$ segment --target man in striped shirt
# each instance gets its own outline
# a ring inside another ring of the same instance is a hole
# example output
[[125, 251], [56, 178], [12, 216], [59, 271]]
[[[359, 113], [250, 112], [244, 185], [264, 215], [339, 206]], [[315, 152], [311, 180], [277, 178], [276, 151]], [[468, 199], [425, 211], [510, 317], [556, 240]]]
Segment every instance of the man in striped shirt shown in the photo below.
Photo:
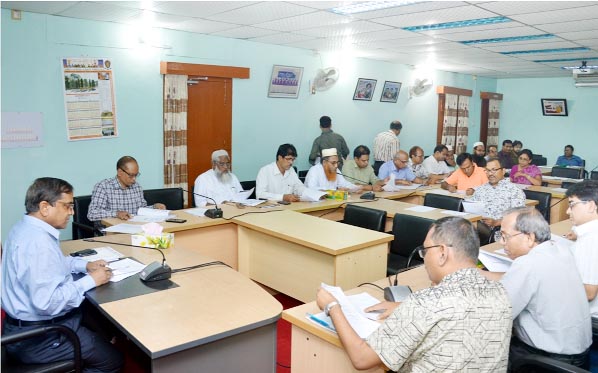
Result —
[[386, 162], [393, 159], [394, 155], [400, 150], [400, 143], [398, 137], [402, 129], [402, 125], [400, 121], [396, 120], [390, 123], [390, 129], [379, 134], [375, 137], [374, 142], [373, 150], [375, 163], [373, 167], [376, 174], [376, 176], [381, 165]]

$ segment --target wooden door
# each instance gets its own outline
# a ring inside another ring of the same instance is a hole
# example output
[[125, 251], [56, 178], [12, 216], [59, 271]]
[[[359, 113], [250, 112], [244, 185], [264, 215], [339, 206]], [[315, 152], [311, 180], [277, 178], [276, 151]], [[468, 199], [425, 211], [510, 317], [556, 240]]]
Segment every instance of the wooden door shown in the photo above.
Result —
[[[225, 149], [232, 156], [231, 148], [232, 128], [232, 80], [228, 78], [206, 77], [194, 77], [190, 76], [189, 81], [194, 83], [188, 84], [187, 142], [188, 182], [187, 190], [192, 191], [196, 177], [211, 168], [211, 155], [214, 150]], [[189, 201], [192, 201], [193, 195], [189, 194]]]

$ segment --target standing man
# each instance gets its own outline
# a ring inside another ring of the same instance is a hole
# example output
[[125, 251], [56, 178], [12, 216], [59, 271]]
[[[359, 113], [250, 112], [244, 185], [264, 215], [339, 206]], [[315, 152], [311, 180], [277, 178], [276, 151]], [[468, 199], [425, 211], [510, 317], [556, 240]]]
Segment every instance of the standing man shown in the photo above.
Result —
[[333, 190], [362, 191], [361, 187], [347, 181], [338, 170], [339, 158], [336, 149], [332, 148], [333, 149], [322, 149], [322, 162], [311, 167], [306, 175], [305, 186], [308, 188], [319, 190]]
[[472, 223], [462, 218], [454, 217], [445, 217], [433, 223], [422, 246], [417, 251], [424, 260], [424, 266], [432, 283], [432, 287], [412, 293], [403, 303], [384, 302], [366, 309], [366, 311], [383, 310], [389, 315], [380, 327], [363, 341], [347, 321], [342, 305], [326, 290], [320, 289], [317, 295], [317, 304], [331, 318], [343, 346], [355, 369], [363, 370], [383, 365], [389, 370], [405, 372], [506, 372], [511, 325], [511, 308], [507, 294], [501, 283], [485, 279], [476, 268], [479, 251], [479, 242]]
[[[2, 306], [6, 313], [2, 332], [7, 335], [32, 330], [45, 325], [59, 324], [72, 329], [79, 337], [85, 372], [118, 372], [123, 364], [123, 357], [110, 343], [81, 325], [81, 314], [79, 307], [84, 299], [84, 292], [108, 282], [112, 274], [107, 262], [103, 260], [91, 262], [69, 256], [63, 256], [59, 244], [59, 229], [65, 229], [73, 213], [73, 187], [66, 181], [45, 176], [34, 181], [27, 191], [25, 200], [26, 214], [11, 230], [5, 243], [2, 264]], [[54, 332], [43, 336], [8, 345], [7, 350], [27, 365], [65, 360], [73, 357], [73, 346]], [[72, 273], [86, 274], [77, 281], [73, 281]]]
[[218, 204], [224, 201], [232, 201], [243, 189], [237, 177], [231, 171], [231, 158], [226, 150], [222, 149], [212, 152], [212, 169], [208, 170], [197, 177], [194, 184], [194, 197], [196, 206], [204, 206], [212, 201], [204, 196], [210, 197]]
[[555, 241], [551, 241], [550, 227], [539, 211], [533, 207], [520, 207], [505, 211], [502, 222], [501, 231], [497, 233], [506, 253], [513, 261], [506, 273], [492, 273], [484, 272], [488, 278], [501, 281], [506, 290], [512, 305], [513, 329], [509, 357], [509, 365], [513, 364], [519, 359], [535, 354], [550, 357], [579, 367], [588, 368], [589, 347], [592, 342], [589, 307], [579, 273], [575, 269], [575, 261], [569, 248], [559, 246]]
[[395, 185], [410, 185], [414, 183], [419, 184], [424, 184], [425, 180], [415, 176], [415, 175], [409, 166], [408, 154], [404, 151], [400, 150], [395, 155], [393, 159], [383, 164], [380, 168], [379, 173], [379, 177], [385, 180], [394, 177], [395, 181]]
[[322, 116], [320, 119], [320, 128], [322, 133], [314, 140], [309, 157], [309, 163], [313, 165], [315, 164], [317, 158], [322, 158], [323, 157], [322, 153], [323, 149], [335, 148], [339, 154], [338, 164], [338, 168], [342, 169], [344, 159], [349, 155], [350, 151], [343, 137], [339, 134], [333, 132], [331, 128], [331, 118], [328, 116]]
[[343, 175], [355, 184], [362, 186], [363, 190], [382, 192], [382, 185], [385, 183], [379, 179], [375, 174], [373, 169], [369, 162], [370, 151], [368, 147], [364, 145], [360, 145], [353, 151], [353, 159], [346, 162], [343, 171]]
[[575, 148], [571, 145], [566, 145], [564, 149], [564, 155], [558, 157], [556, 163], [557, 166], [564, 166], [562, 167], [570, 166], [583, 167], [583, 161], [580, 157], [573, 154]]
[[375, 160], [373, 168], [377, 176], [382, 164], [393, 159], [394, 155], [400, 150], [400, 142], [398, 137], [402, 129], [402, 125], [400, 121], [396, 120], [390, 123], [390, 130], [379, 133], [374, 139], [373, 151]]
[[283, 144], [279, 146], [276, 155], [276, 161], [269, 164], [261, 168], [257, 176], [256, 183], [256, 197], [259, 199], [293, 202], [298, 202], [305, 188], [299, 179], [293, 167], [293, 164], [297, 157], [297, 152], [295, 147], [291, 144]]
[[486, 165], [486, 161], [487, 161], [485, 157], [486, 152], [485, 151], [485, 147], [483, 142], [475, 142], [473, 145], [473, 151], [472, 158], [474, 163], [479, 167], [485, 167]]
[[473, 161], [471, 154], [467, 153], [463, 153], [458, 156], [456, 161], [459, 167], [459, 169], [452, 174], [441, 183], [441, 188], [454, 193], [458, 191], [465, 192], [466, 195], [472, 195], [477, 187], [488, 182], [488, 178], [483, 168], [477, 167]]
[[440, 144], [435, 147], [432, 156], [430, 156], [423, 161], [423, 166], [430, 175], [437, 175], [438, 179], [443, 179], [449, 176], [452, 171], [450, 170], [445, 161], [448, 154], [448, 148], [444, 145]]
[[514, 165], [518, 163], [517, 155], [513, 151], [513, 145], [512, 141], [507, 139], [503, 141], [502, 146], [502, 150], [498, 154], [498, 158], [500, 159], [501, 163], [505, 169], [510, 170]]
[[[138, 163], [132, 156], [123, 156], [118, 160], [116, 165], [117, 173], [115, 177], [109, 178], [101, 181], [94, 186], [90, 205], [88, 211], [88, 219], [94, 223], [94, 228], [98, 231], [104, 227], [100, 224], [102, 219], [116, 217], [122, 220], [127, 220], [134, 216], [140, 207], [146, 207], [147, 203], [144, 197], [142, 187], [137, 183], [137, 179], [140, 175]], [[157, 203], [152, 206], [158, 209], [165, 209], [165, 205]]]
[[598, 227], [598, 181], [591, 180], [587, 180], [572, 185], [566, 192], [569, 206], [567, 211], [573, 224], [573, 231], [568, 238], [575, 239], [573, 250], [577, 267], [584, 285], [586, 295], [589, 303], [592, 320], [593, 329], [598, 330]]

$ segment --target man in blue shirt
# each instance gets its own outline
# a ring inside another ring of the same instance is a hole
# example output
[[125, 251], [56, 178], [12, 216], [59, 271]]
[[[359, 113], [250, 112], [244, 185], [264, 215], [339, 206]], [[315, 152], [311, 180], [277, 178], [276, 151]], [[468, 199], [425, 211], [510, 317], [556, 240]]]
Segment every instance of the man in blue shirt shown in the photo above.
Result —
[[558, 157], [556, 163], [557, 166], [561, 166], [565, 167], [568, 166], [572, 166], [583, 167], [583, 160], [579, 157], [573, 154], [575, 148], [571, 145], [566, 145], [564, 149], [564, 155]]
[[[3, 331], [6, 335], [34, 329], [44, 325], [59, 324], [70, 328], [79, 336], [85, 372], [118, 372], [123, 364], [123, 357], [112, 345], [81, 325], [81, 313], [78, 309], [84, 299], [84, 292], [108, 282], [111, 276], [111, 271], [104, 260], [89, 262], [82, 259], [62, 255], [59, 244], [59, 229], [65, 229], [73, 212], [73, 188], [67, 181], [46, 177], [35, 180], [26, 193], [25, 205], [27, 214], [12, 228], [4, 245], [2, 268], [2, 306], [6, 313]], [[73, 346], [53, 332], [45, 336], [6, 346], [9, 352], [26, 364], [43, 363], [71, 359], [73, 355]], [[72, 273], [86, 273], [80, 280], [73, 281]]]
[[394, 175], [395, 185], [410, 185], [413, 183], [422, 184], [425, 182], [415, 175], [409, 166], [409, 157], [406, 151], [399, 150], [394, 156], [392, 160], [386, 162], [380, 167], [378, 177], [387, 183], [391, 175]]

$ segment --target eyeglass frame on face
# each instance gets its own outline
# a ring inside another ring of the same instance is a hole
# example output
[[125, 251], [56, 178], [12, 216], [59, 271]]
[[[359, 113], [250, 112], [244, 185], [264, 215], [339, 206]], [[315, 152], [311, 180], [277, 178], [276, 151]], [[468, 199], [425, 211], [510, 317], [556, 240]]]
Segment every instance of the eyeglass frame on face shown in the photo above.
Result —
[[324, 161], [329, 163], [334, 166], [336, 165], [337, 167], [339, 163], [338, 159], [337, 161], [331, 161], [327, 159], [324, 159]]
[[520, 235], [525, 234], [527, 233], [521, 232], [510, 235], [504, 232], [500, 231], [496, 231], [494, 234], [494, 238], [496, 242], [500, 242], [504, 241], [505, 243], [510, 239], [514, 237]]
[[408, 159], [404, 161], [405, 160], [402, 160], [398, 157], [393, 158], [396, 160], [397, 160], [403, 164], [409, 163], [408, 162], [409, 160]]
[[70, 210], [74, 211], [75, 204], [73, 203], [75, 202], [67, 202], [59, 201], [55, 201], [55, 203], [59, 203], [63, 205], [67, 210], [72, 211]]
[[443, 244], [436, 244], [438, 245], [434, 245], [426, 247], [423, 245], [418, 246], [415, 250], [416, 250], [420, 258], [424, 259], [425, 256], [427, 252], [427, 250], [432, 248], [437, 247], [443, 246]]
[[522, 156], [519, 156], [518, 159], [520, 160], [527, 161], [527, 162], [531, 161], [531, 159], [526, 157], [527, 158], [522, 158]]
[[131, 174], [123, 169], [124, 168], [118, 168], [123, 172], [130, 178], [136, 178], [140, 176], [141, 174], [141, 172], [139, 172], [136, 174]]
[[226, 162], [214, 161], [215, 164], [220, 167], [225, 167], [230, 168], [231, 166], [231, 162]]
[[588, 201], [581, 200], [577, 201], [568, 201], [568, 208], [571, 209], [577, 205], [580, 204], [590, 202]]
[[296, 157], [290, 156], [287, 156], [283, 157], [284, 160], [288, 162], [292, 162], [291, 163], [295, 161], [296, 159]]
[[488, 174], [496, 174], [498, 171], [503, 170], [503, 167], [499, 167], [501, 168], [494, 169], [490, 169], [484, 168], [484, 171]]

